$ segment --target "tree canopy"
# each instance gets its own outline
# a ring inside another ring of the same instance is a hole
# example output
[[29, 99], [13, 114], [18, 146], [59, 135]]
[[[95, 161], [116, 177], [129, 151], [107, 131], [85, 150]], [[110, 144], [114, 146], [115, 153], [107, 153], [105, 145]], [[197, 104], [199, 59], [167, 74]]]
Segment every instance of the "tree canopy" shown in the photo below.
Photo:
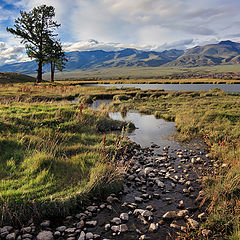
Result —
[[48, 61], [49, 57], [48, 57], [50, 46], [53, 42], [58, 42], [54, 38], [58, 35], [54, 31], [61, 25], [52, 19], [55, 17], [55, 9], [51, 6], [41, 5], [28, 12], [20, 11], [21, 16], [15, 20], [14, 28], [8, 28], [7, 26], [7, 31], [11, 33], [17, 37], [21, 39], [21, 43], [25, 44], [26, 52], [29, 57], [35, 59], [38, 63], [37, 82], [42, 82], [42, 69], [43, 63]]

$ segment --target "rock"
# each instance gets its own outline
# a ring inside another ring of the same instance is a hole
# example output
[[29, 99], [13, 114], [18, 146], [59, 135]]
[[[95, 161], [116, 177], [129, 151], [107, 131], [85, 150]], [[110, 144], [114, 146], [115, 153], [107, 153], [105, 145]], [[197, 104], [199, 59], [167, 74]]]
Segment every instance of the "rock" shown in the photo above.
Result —
[[33, 230], [32, 229], [29, 225], [29, 227], [22, 228], [21, 231], [23, 233], [29, 233]]
[[178, 217], [176, 211], [170, 211], [166, 212], [163, 216], [163, 219], [167, 219], [166, 220], [170, 219], [174, 219]]
[[61, 227], [57, 227], [56, 230], [56, 231], [63, 232], [68, 228], [65, 226], [59, 226]]
[[128, 228], [126, 224], [121, 224], [120, 227], [120, 232], [127, 232], [128, 230]]
[[190, 213], [189, 212], [188, 210], [180, 210], [177, 214], [177, 216], [181, 218], [186, 216]]
[[93, 237], [95, 239], [100, 239], [101, 236], [98, 234], [94, 234]]
[[97, 223], [97, 221], [87, 221], [85, 224], [86, 226], [92, 228], [92, 227], [96, 227]]
[[107, 202], [111, 204], [113, 202], [114, 198], [110, 195], [107, 199]]
[[80, 235], [78, 239], [79, 240], [85, 240], [85, 237], [86, 235], [84, 231], [81, 231]]
[[22, 239], [32, 239], [34, 237], [30, 234], [27, 233], [22, 235]]
[[150, 240], [150, 238], [145, 235], [141, 235], [139, 238], [139, 240]]
[[190, 225], [192, 229], [196, 230], [198, 228], [199, 224], [196, 220], [190, 218], [188, 219], [187, 220]]
[[180, 209], [184, 208], [184, 204], [183, 200], [180, 200], [178, 205], [178, 209], [179, 207]]
[[163, 188], [165, 187], [165, 184], [158, 179], [155, 181], [158, 186], [158, 187]]
[[13, 228], [12, 226], [5, 226], [1, 228], [0, 229], [0, 233], [9, 232], [10, 232], [14, 229]]
[[145, 210], [141, 209], [135, 209], [133, 213], [135, 216], [142, 214]]
[[61, 236], [61, 232], [59, 231], [55, 231], [54, 233], [54, 237], [60, 237]]
[[112, 223], [117, 225], [121, 224], [121, 219], [117, 217], [114, 217], [111, 221]]
[[113, 225], [111, 228], [112, 231], [115, 232], [119, 232], [120, 230], [120, 226], [118, 225]]
[[79, 213], [81, 214], [77, 214], [76, 217], [77, 218], [81, 220], [83, 220], [87, 218], [87, 215], [84, 213]]
[[86, 237], [85, 235], [86, 240], [93, 239], [93, 233], [90, 232], [86, 233]]
[[68, 228], [64, 231], [68, 234], [71, 234], [75, 232], [76, 230], [76, 228]]
[[202, 235], [205, 237], [207, 237], [211, 235], [212, 233], [212, 231], [207, 229], [203, 229], [202, 231]]
[[124, 221], [128, 221], [129, 219], [129, 215], [126, 213], [121, 213], [120, 215], [120, 219]]
[[140, 204], [143, 200], [143, 199], [139, 197], [135, 197], [135, 202], [140, 202]]
[[106, 224], [104, 228], [106, 232], [107, 231], [110, 230], [111, 226], [110, 224]]
[[146, 167], [144, 170], [144, 174], [147, 175], [151, 172], [153, 172], [153, 168], [151, 167]]
[[9, 233], [6, 237], [6, 240], [15, 240], [16, 238], [16, 233], [11, 233], [10, 235]]
[[151, 211], [145, 210], [140, 214], [144, 217], [149, 217], [153, 215], [153, 213]]
[[54, 239], [53, 235], [51, 231], [44, 231], [40, 232], [37, 236], [37, 240], [53, 240]]
[[89, 212], [96, 212], [98, 208], [97, 206], [90, 206], [86, 208]]
[[149, 231], [152, 232], [156, 232], [158, 229], [158, 224], [156, 223], [151, 223], [149, 227]]
[[40, 226], [45, 228], [50, 226], [50, 221], [48, 220], [43, 221], [40, 225]]
[[76, 227], [79, 229], [83, 228], [84, 224], [84, 221], [82, 220], [76, 224]]

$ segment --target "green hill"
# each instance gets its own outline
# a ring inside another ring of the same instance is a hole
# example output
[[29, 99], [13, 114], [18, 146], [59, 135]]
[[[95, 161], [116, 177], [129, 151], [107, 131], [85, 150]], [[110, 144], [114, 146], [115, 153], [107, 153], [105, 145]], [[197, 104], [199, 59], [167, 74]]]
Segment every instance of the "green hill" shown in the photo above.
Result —
[[18, 73], [8, 72], [0, 72], [0, 84], [7, 83], [20, 83], [31, 82], [35, 82], [35, 78], [34, 78], [30, 76]]

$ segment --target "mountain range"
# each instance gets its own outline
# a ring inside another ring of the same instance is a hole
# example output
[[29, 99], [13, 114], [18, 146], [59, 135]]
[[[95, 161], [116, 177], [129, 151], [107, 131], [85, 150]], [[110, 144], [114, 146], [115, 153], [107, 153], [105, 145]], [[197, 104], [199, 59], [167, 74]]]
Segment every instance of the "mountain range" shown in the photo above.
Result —
[[[226, 64], [240, 64], [240, 43], [229, 41], [222, 41], [217, 44], [211, 44], [203, 46], [197, 46], [184, 51], [175, 49], [162, 51], [163, 52], [150, 51], [146, 51], [131, 49], [130, 48], [118, 51], [105, 51], [101, 50], [89, 51], [75, 51], [66, 53], [68, 60], [64, 71], [70, 71], [92, 69], [100, 68], [119, 67], [156, 67], [163, 66], [172, 67], [183, 66], [187, 67], [206, 66]], [[37, 65], [36, 61], [31, 61], [27, 62], [23, 62], [19, 63], [7, 64], [0, 66], [0, 72], [15, 72], [27, 74], [32, 74], [36, 73]], [[43, 69], [44, 72], [50, 72], [50, 67], [46, 64]]]

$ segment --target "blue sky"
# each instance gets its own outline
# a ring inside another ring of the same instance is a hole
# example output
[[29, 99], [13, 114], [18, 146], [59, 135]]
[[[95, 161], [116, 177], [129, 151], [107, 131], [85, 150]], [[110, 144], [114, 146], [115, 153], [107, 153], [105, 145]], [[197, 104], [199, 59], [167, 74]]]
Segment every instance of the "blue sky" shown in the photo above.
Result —
[[160, 51], [171, 48], [184, 49], [197, 45], [201, 45], [209, 43], [216, 43], [219, 41], [229, 39], [235, 41], [240, 41], [240, 0], [0, 0], [0, 65], [27, 60], [24, 50], [24, 46], [20, 44], [20, 40], [5, 31], [6, 27], [14, 25], [14, 19], [18, 17], [20, 10], [28, 11], [35, 7], [43, 4], [55, 6], [56, 18], [62, 25], [59, 31], [59, 36], [64, 44], [65, 51], [104, 49], [102, 50], [117, 50], [127, 47], [131, 47], [146, 50], [151, 50]]

